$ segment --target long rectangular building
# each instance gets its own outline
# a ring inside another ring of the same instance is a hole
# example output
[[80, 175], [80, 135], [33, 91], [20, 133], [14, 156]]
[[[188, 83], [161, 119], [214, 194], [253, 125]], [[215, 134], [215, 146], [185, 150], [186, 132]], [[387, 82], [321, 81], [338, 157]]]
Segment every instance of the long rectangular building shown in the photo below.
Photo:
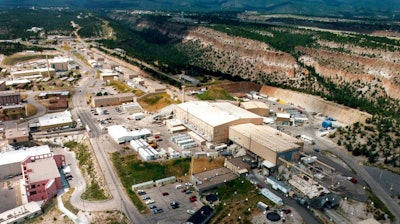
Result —
[[229, 126], [246, 123], [261, 124], [264, 122], [262, 117], [227, 102], [216, 102], [196, 101], [192, 101], [176, 105], [175, 112], [176, 118], [182, 120], [185, 126], [208, 141], [215, 144], [227, 142]]
[[300, 156], [299, 152], [302, 151], [303, 146], [303, 142], [293, 137], [281, 132], [276, 129], [269, 126], [263, 125], [256, 125], [248, 123], [249, 124], [242, 124], [231, 126], [229, 129], [229, 138], [230, 140], [248, 150], [262, 159], [269, 161], [272, 167], [280, 164], [280, 157], [288, 161], [297, 160]]

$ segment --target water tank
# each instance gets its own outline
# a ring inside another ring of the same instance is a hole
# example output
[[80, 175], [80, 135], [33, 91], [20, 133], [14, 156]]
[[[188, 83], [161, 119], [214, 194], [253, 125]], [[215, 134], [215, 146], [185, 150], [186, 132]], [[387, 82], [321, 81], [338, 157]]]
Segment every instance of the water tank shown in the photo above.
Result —
[[328, 120], [326, 120], [322, 122], [322, 126], [323, 128], [327, 128], [332, 127], [332, 121]]

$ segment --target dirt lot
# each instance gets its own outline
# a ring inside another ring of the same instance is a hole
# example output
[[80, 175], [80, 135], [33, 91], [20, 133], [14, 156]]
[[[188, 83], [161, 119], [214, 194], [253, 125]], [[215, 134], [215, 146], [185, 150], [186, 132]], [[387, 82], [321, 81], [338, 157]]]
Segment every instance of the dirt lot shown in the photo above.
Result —
[[204, 171], [205, 170], [210, 170], [221, 167], [223, 166], [224, 162], [225, 159], [222, 157], [220, 157], [215, 159], [207, 158], [194, 158], [192, 162], [192, 172], [195, 173], [199, 173]]

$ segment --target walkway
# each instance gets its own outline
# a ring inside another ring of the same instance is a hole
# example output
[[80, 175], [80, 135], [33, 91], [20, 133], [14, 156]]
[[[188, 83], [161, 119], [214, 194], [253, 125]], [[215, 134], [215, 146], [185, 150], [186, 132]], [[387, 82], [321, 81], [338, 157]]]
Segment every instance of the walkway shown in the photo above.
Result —
[[59, 193], [57, 197], [58, 209], [66, 215], [76, 224], [84, 224], [88, 223], [84, 221], [79, 219], [77, 216], [67, 209], [65, 208], [62, 199], [62, 195], [66, 192], [64, 191], [61, 192], [63, 193]]

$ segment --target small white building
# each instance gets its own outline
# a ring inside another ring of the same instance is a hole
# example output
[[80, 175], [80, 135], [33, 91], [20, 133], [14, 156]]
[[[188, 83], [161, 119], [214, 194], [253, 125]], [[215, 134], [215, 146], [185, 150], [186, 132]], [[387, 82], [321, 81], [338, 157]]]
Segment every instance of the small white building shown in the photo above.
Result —
[[108, 134], [119, 144], [126, 143], [124, 142], [129, 142], [132, 140], [136, 139], [145, 138], [151, 136], [151, 131], [147, 129], [143, 129], [131, 131], [128, 131], [127, 129], [120, 125], [114, 125], [108, 127]]

